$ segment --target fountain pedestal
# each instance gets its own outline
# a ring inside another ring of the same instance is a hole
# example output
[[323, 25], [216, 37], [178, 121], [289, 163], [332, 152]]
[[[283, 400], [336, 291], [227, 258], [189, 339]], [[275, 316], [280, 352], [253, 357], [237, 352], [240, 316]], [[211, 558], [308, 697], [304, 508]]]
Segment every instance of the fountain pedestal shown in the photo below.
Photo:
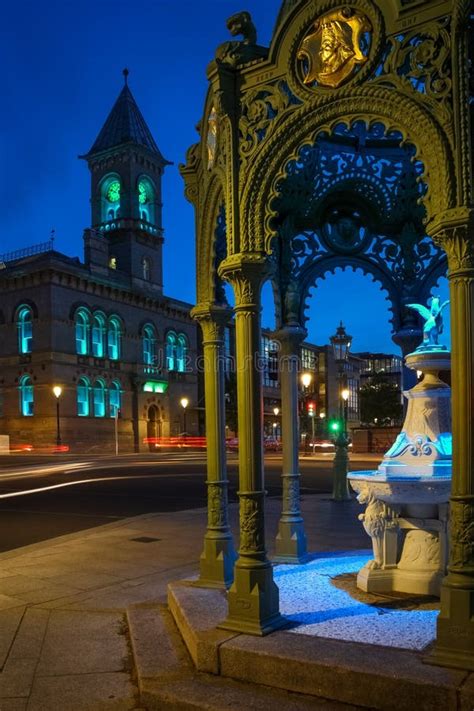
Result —
[[439, 595], [442, 580], [446, 573], [448, 545], [448, 503], [451, 485], [451, 466], [452, 447], [450, 405], [450, 388], [439, 379], [439, 371], [450, 370], [450, 353], [442, 347], [421, 348], [406, 357], [407, 366], [424, 374], [424, 378], [412, 389], [404, 393], [409, 402], [403, 429], [394, 444], [386, 453], [377, 471], [349, 473], [348, 478], [361, 503], [366, 505], [365, 513], [359, 516], [372, 542], [375, 557], [358, 572], [357, 586], [367, 592], [387, 592], [394, 591], [418, 594]]

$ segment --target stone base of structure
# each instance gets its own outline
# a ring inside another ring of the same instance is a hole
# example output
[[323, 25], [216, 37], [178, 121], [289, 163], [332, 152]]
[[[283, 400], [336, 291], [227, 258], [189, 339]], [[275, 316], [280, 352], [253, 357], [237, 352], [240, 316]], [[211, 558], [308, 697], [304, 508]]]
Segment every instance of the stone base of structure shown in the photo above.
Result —
[[441, 611], [437, 621], [437, 637], [434, 649], [425, 661], [448, 667], [467, 669], [474, 672], [474, 589], [461, 588], [462, 582], [458, 579], [451, 579], [455, 576], [449, 576], [443, 582], [441, 593]]
[[309, 558], [307, 551], [306, 535], [305, 534], [303, 520], [296, 521], [280, 521], [278, 533], [275, 540], [275, 554], [273, 561], [279, 563], [297, 564], [307, 562]]
[[226, 620], [219, 624], [219, 628], [252, 635], [264, 636], [284, 626], [287, 622], [279, 612], [279, 590], [272, 577], [272, 568], [269, 563], [257, 568], [250, 568], [240, 567], [238, 562], [234, 570], [234, 582], [228, 593], [228, 616]]
[[225, 589], [230, 587], [233, 581], [233, 570], [237, 555], [234, 548], [231, 534], [229, 532], [228, 536], [213, 537], [206, 535], [204, 539], [204, 548], [200, 558], [200, 575], [195, 584], [206, 587], [213, 587]]
[[423, 595], [430, 595], [439, 597], [442, 583], [443, 575], [440, 571], [418, 571], [401, 570], [397, 568], [385, 570], [375, 569], [366, 566], [359, 571], [357, 578], [357, 584], [358, 588], [366, 592], [376, 593], [399, 592]]

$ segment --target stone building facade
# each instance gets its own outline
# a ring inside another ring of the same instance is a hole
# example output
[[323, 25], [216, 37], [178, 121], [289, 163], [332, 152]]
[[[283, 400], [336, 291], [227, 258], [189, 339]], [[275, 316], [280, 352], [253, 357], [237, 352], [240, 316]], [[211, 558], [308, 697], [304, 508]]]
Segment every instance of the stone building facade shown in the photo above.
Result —
[[[138, 451], [152, 449], [158, 441], [183, 432], [185, 422], [188, 435], [197, 434], [198, 389], [195, 368], [197, 352], [196, 327], [189, 314], [192, 305], [163, 295], [162, 253], [163, 243], [161, 181], [167, 161], [163, 158], [126, 83], [95, 142], [85, 157], [91, 173], [91, 227], [84, 231], [85, 262], [54, 251], [53, 242], [0, 257], [0, 433], [9, 435], [13, 447], [54, 448], [58, 440], [57, 403], [52, 387], [59, 386], [59, 439], [70, 451], [97, 452], [115, 451], [116, 436], [120, 451]], [[183, 398], [188, 400], [184, 411]]]

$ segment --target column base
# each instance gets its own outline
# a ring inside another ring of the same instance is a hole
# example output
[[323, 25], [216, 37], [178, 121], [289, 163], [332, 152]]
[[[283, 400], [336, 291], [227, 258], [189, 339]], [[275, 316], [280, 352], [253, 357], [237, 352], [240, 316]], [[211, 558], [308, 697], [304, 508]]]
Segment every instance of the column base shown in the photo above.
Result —
[[441, 610], [437, 623], [437, 637], [432, 653], [423, 661], [442, 666], [451, 667], [474, 671], [474, 588], [461, 588], [450, 585], [449, 575], [442, 586], [441, 595]]
[[306, 563], [309, 559], [307, 551], [307, 544], [303, 521], [302, 519], [298, 521], [286, 521], [280, 520], [278, 533], [275, 540], [275, 555], [272, 560], [273, 562], [293, 564]]
[[202, 587], [210, 587], [224, 589], [229, 588], [232, 584], [234, 577], [234, 565], [238, 557], [235, 551], [233, 544], [232, 536], [229, 534], [217, 538], [206, 535], [204, 539], [204, 548], [200, 558], [200, 574], [198, 579], [195, 584]]
[[239, 567], [238, 561], [234, 570], [235, 575], [233, 584], [228, 593], [228, 600], [229, 610], [227, 619], [219, 625], [219, 628], [257, 636], [264, 636], [286, 625], [288, 621], [279, 613], [279, 593], [278, 588], [273, 579], [271, 564], [268, 562], [260, 567]]

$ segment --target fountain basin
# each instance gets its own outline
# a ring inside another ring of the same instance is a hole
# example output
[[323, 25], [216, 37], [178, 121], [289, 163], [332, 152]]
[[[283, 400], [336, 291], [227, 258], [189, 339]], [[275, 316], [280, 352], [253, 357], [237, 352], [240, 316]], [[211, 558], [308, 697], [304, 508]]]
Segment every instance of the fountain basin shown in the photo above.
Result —
[[348, 478], [353, 489], [359, 495], [368, 487], [374, 498], [387, 504], [396, 505], [425, 504], [440, 504], [448, 502], [451, 488], [451, 477], [427, 477], [417, 476], [385, 477], [376, 471], [361, 471], [349, 473]]

